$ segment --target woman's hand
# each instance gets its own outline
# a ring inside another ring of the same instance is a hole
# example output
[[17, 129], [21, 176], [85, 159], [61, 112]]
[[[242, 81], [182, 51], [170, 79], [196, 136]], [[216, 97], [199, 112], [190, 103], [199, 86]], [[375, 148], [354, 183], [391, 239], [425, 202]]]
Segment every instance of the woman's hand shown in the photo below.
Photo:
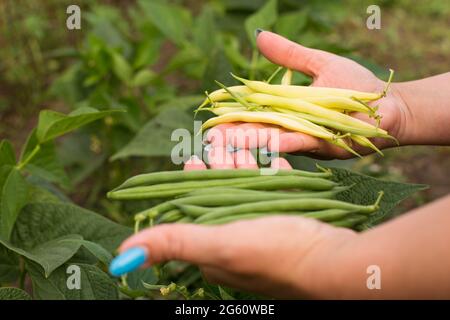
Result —
[[[313, 77], [313, 86], [320, 86], [352, 89], [369, 92], [382, 92], [386, 84], [368, 70], [352, 60], [323, 51], [307, 48], [286, 39], [276, 34], [265, 31], [257, 35], [257, 44], [262, 54], [271, 61], [282, 66], [305, 73]], [[269, 151], [296, 153], [306, 153], [318, 158], [344, 158], [353, 157], [353, 155], [344, 150], [325, 141], [305, 134], [278, 129], [266, 125], [254, 124], [230, 124], [221, 126], [217, 128], [232, 146], [241, 147], [233, 138], [236, 130], [242, 129], [256, 131], [272, 131], [279, 135], [276, 143], [271, 143], [271, 134], [257, 134], [261, 137], [258, 143], [260, 147], [267, 145]], [[408, 121], [409, 112], [394, 84], [389, 91], [387, 96], [375, 102], [379, 107], [379, 113], [382, 117], [381, 126], [402, 143], [404, 139], [404, 129]], [[388, 147], [393, 145], [393, 141], [382, 139], [373, 139], [374, 143], [380, 148]], [[366, 115], [357, 113], [352, 115], [368, 122], [375, 122]], [[354, 146], [358, 152], [363, 154], [373, 152], [369, 149]], [[256, 141], [256, 137], [253, 137], [252, 141]], [[223, 129], [227, 129], [227, 135]]]
[[339, 250], [357, 236], [354, 232], [346, 229], [333, 227], [312, 219], [297, 217], [279, 216], [247, 221], [242, 221], [220, 226], [203, 226], [187, 224], [160, 225], [141, 232], [125, 241], [119, 249], [120, 253], [135, 246], [145, 246], [149, 253], [149, 265], [172, 260], [179, 260], [198, 265], [208, 281], [246, 291], [279, 298], [320, 297], [333, 285], [334, 256]]

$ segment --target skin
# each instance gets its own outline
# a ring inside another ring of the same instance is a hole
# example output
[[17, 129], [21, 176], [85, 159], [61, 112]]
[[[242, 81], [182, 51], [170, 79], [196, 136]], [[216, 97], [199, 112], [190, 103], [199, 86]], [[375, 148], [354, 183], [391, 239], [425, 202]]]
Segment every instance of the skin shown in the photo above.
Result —
[[[450, 195], [417, 209], [363, 233], [334, 227], [309, 218], [281, 216], [232, 223], [219, 226], [201, 226], [189, 224], [161, 225], [143, 231], [126, 240], [119, 248], [120, 252], [135, 246], [145, 246], [150, 253], [148, 265], [171, 260], [181, 260], [198, 265], [210, 282], [280, 298], [422, 299], [450, 298], [450, 252], [448, 248], [450, 241]], [[442, 75], [416, 81], [394, 84], [386, 97], [379, 101], [380, 112], [383, 116], [382, 127], [398, 138], [401, 144], [423, 144], [450, 145], [450, 114], [448, 110], [450, 98], [450, 72]], [[267, 146], [269, 150], [306, 153], [320, 158], [346, 158], [351, 156], [340, 149], [312, 137], [258, 124], [221, 124], [209, 131], [207, 138], [213, 146], [208, 155], [210, 168], [256, 168], [257, 165], [248, 148]], [[272, 62], [309, 74], [315, 79], [313, 85], [353, 89], [378, 93], [385, 85], [368, 70], [353, 61], [325, 52], [303, 47], [270, 32], [261, 32], [257, 39], [259, 50]], [[232, 136], [236, 128], [258, 129], [237, 145], [243, 149], [235, 153], [226, 152], [225, 144], [233, 142]], [[381, 290], [368, 290], [366, 283], [368, 277], [367, 268], [372, 265], [380, 266], [381, 273]], [[208, 168], [199, 158], [193, 158], [184, 165], [186, 170]], [[291, 168], [286, 159], [278, 158], [271, 162], [272, 168]], [[392, 146], [390, 141], [374, 139], [374, 143], [382, 149]], [[271, 138], [273, 133], [281, 135], [276, 144]], [[232, 135], [223, 135], [226, 130]]]

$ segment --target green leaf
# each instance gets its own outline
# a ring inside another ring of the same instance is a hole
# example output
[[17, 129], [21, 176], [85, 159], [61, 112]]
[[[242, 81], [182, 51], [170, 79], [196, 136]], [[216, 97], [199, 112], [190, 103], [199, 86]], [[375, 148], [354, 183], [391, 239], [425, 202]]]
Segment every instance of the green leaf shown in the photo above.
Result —
[[156, 77], [156, 74], [150, 70], [146, 69], [143, 69], [136, 73], [133, 78], [131, 82], [131, 86], [134, 87], [140, 87], [149, 85]]
[[123, 56], [116, 52], [112, 51], [111, 53], [113, 64], [113, 71], [116, 76], [123, 82], [126, 84], [130, 83], [132, 76], [132, 72], [133, 72], [132, 68], [125, 58]]
[[94, 242], [85, 240], [82, 240], [78, 242], [83, 245], [84, 249], [85, 248], [92, 254], [100, 261], [104, 264], [108, 266], [112, 259], [113, 258], [111, 253], [101, 246], [101, 245]]
[[369, 220], [363, 226], [370, 227], [383, 221], [390, 217], [392, 210], [402, 201], [416, 192], [428, 188], [424, 185], [414, 184], [408, 184], [381, 180], [340, 168], [331, 168], [333, 173], [332, 179], [345, 185], [354, 187], [338, 194], [337, 199], [359, 204], [373, 204], [378, 196], [378, 191], [383, 191], [384, 195], [380, 204], [380, 208], [375, 214], [371, 215]]
[[224, 84], [229, 85], [235, 83], [235, 79], [231, 76], [230, 72], [232, 72], [232, 66], [226, 56], [223, 50], [216, 50], [212, 55], [209, 60], [205, 72], [203, 76], [202, 87], [205, 90], [212, 91], [217, 89], [216, 80]]
[[4, 165], [15, 165], [16, 161], [15, 154], [13, 146], [10, 141], [6, 140], [2, 140], [0, 143], [0, 167]]
[[292, 12], [282, 15], [277, 21], [274, 28], [277, 33], [286, 37], [290, 39], [294, 39], [297, 38], [303, 28], [307, 25], [308, 19], [308, 13], [304, 10], [300, 10], [302, 11]]
[[0, 166], [0, 205], [1, 203], [1, 191], [10, 173], [14, 168], [13, 166], [9, 165], [3, 165], [5, 166]]
[[10, 172], [2, 188], [0, 196], [0, 236], [6, 239], [9, 239], [10, 235], [20, 211], [26, 204], [28, 200], [28, 184], [17, 169], [13, 168]]
[[165, 67], [164, 72], [170, 72], [184, 67], [189, 64], [195, 63], [204, 60], [204, 55], [197, 47], [190, 45], [186, 45], [181, 49], [176, 52]]
[[170, 141], [172, 132], [177, 129], [181, 128], [185, 128], [192, 132], [193, 122], [193, 115], [187, 113], [186, 109], [196, 104], [200, 103], [203, 97], [197, 96], [189, 96], [187, 97], [181, 97], [168, 102], [160, 107], [161, 110], [159, 114], [144, 125], [133, 139], [122, 149], [110, 158], [113, 160], [135, 156], [170, 156], [173, 147], [177, 142]]
[[216, 46], [219, 39], [215, 22], [216, 17], [215, 16], [214, 11], [209, 5], [205, 5], [200, 15], [196, 18], [193, 30], [193, 40], [195, 44], [198, 48], [205, 53], [211, 52]]
[[132, 234], [132, 229], [113, 222], [95, 213], [68, 203], [44, 202], [42, 203], [30, 203], [23, 209], [18, 219], [13, 233], [11, 243], [26, 250], [33, 248], [48, 241], [71, 234], [76, 234], [82, 236], [84, 240], [91, 241], [101, 246], [111, 253], [116, 249], [123, 240]]
[[136, 55], [133, 62], [133, 66], [136, 70], [143, 67], [152, 65], [157, 62], [157, 60], [160, 54], [162, 39], [157, 37], [158, 36], [154, 35], [149, 39], [144, 39], [138, 43], [136, 51]]
[[219, 289], [220, 296], [222, 300], [234, 300], [236, 299], [223, 288], [224, 287], [218, 286], [218, 291]]
[[223, 36], [223, 49], [226, 56], [230, 62], [239, 67], [243, 69], [249, 69], [250, 67], [250, 62], [245, 56], [241, 54], [241, 50], [239, 41], [237, 37], [232, 35], [225, 35], [227, 36]]
[[31, 298], [28, 293], [21, 289], [13, 287], [4, 287], [0, 288], [0, 300], [31, 300]]
[[143, 283], [153, 285], [158, 283], [159, 279], [155, 272], [152, 268], [148, 268], [144, 269], [139, 269], [130, 273], [127, 274], [127, 283], [129, 287], [133, 290], [145, 290]]
[[0, 245], [0, 283], [12, 283], [18, 279], [20, 273], [18, 256], [12, 251], [8, 249], [4, 246]]
[[[31, 159], [25, 167], [30, 173], [49, 181], [58, 184], [66, 189], [70, 187], [70, 181], [56, 153], [55, 143], [52, 141], [48, 141], [48, 142], [41, 144], [39, 152]], [[23, 161], [34, 149], [38, 144], [38, 140], [36, 136], [36, 130], [33, 130], [30, 134], [23, 148], [21, 159]]]
[[82, 237], [78, 235], [68, 235], [40, 244], [33, 248], [26, 250], [15, 246], [4, 240], [0, 239], [0, 243], [12, 251], [40, 265], [43, 269], [45, 277], [49, 277], [54, 270], [62, 265], [70, 259], [80, 248]]
[[259, 28], [266, 30], [270, 29], [271, 26], [276, 22], [277, 18], [277, 0], [270, 0], [262, 7], [256, 12], [250, 16], [245, 20], [245, 28], [249, 39], [254, 47], [256, 47], [255, 30]]
[[99, 119], [103, 118], [116, 112], [120, 112], [120, 110], [115, 110], [99, 111], [95, 109], [87, 107], [82, 107], [77, 109], [68, 115], [49, 110], [44, 110], [40, 112], [38, 125], [36, 132], [36, 136], [40, 144], [44, 143], [50, 140], [65, 134], [89, 123]]
[[118, 292], [117, 287], [108, 275], [95, 266], [86, 264], [71, 264], [80, 267], [80, 287], [79, 289], [68, 286], [72, 274], [67, 272], [70, 264], [66, 264], [55, 270], [49, 278], [45, 278], [41, 270], [34, 263], [27, 263], [26, 266], [32, 281], [33, 287], [33, 294], [36, 299], [51, 300], [113, 300], [118, 299]]
[[164, 35], [175, 43], [180, 45], [186, 42], [186, 35], [191, 22], [190, 12], [182, 7], [174, 4], [167, 4], [161, 1], [153, 0], [152, 1], [140, 0], [139, 5], [146, 16], [160, 31]]

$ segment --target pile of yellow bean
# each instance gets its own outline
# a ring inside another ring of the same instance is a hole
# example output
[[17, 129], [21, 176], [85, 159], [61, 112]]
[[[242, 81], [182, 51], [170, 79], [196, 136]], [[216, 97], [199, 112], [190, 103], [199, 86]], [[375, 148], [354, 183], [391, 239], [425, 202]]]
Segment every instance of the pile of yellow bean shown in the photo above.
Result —
[[[368, 103], [379, 99], [385, 96], [393, 75], [392, 69], [385, 90], [380, 93], [371, 93], [346, 89], [291, 85], [292, 71], [287, 70], [280, 84], [272, 84], [268, 82], [248, 80], [232, 75], [244, 85], [227, 87], [216, 81], [221, 88], [209, 94], [197, 111], [208, 110], [217, 115], [203, 123], [202, 130], [209, 128], [222, 123], [235, 122], [251, 122], [271, 124], [293, 131], [304, 133], [325, 140], [346, 150], [355, 155], [360, 156], [351, 146], [355, 143], [364, 147], [370, 148], [382, 155], [382, 152], [368, 139], [377, 137], [395, 139], [384, 130], [379, 127], [381, 119], [376, 107], [371, 107]], [[352, 112], [364, 113], [375, 120], [375, 125], [350, 116]]]

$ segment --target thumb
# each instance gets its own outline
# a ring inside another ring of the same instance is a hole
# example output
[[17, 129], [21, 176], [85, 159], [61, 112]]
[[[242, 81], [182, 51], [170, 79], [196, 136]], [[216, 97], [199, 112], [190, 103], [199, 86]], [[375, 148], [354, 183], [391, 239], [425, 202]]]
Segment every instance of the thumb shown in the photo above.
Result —
[[120, 253], [134, 247], [145, 247], [149, 253], [147, 264], [154, 264], [171, 260], [178, 260], [200, 265], [208, 265], [223, 249], [223, 242], [219, 240], [221, 232], [218, 232], [221, 227], [207, 226], [209, 227], [190, 224], [167, 224], [153, 227], [142, 231], [125, 240], [119, 248]]
[[277, 34], [267, 31], [262, 31], [257, 36], [257, 45], [261, 53], [268, 59], [274, 63], [285, 67], [291, 69], [299, 71], [314, 77], [318, 75], [320, 71], [335, 55], [324, 51], [308, 48], [291, 41]]

